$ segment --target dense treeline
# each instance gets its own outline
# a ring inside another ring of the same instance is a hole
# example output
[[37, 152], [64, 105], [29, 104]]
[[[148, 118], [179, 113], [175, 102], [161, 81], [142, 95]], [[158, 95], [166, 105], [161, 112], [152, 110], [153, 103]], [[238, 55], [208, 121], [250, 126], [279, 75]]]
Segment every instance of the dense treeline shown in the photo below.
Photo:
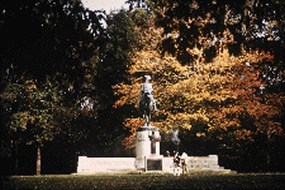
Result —
[[69, 173], [75, 172], [77, 155], [102, 156], [120, 156], [133, 155], [133, 145], [136, 128], [143, 123], [137, 108], [142, 73], [150, 73], [153, 79], [155, 94], [159, 108], [153, 119], [153, 124], [161, 130], [163, 136], [162, 151], [177, 148], [171, 140], [171, 132], [178, 129], [181, 142], [178, 148], [192, 155], [219, 154], [223, 166], [242, 171], [284, 171], [284, 111], [285, 98], [284, 93], [284, 33], [285, 7], [283, 1], [273, 0], [262, 1], [246, 0], [237, 2], [216, 0], [200, 1], [196, 0], [182, 1], [128, 1], [131, 10], [114, 12], [108, 15], [103, 11], [91, 11], [85, 8], [79, 0], [24, 0], [20, 2], [12, 0], [4, 0], [0, 2], [1, 52], [1, 153], [2, 163], [10, 164], [10, 174]]
[[[65, 0], [55, 1], [51, 0], [15, 1], [1, 1], [1, 135], [1, 156], [10, 161], [13, 173], [30, 173], [37, 168], [37, 174], [46, 172], [57, 173], [63, 169], [68, 173], [76, 169], [76, 162], [71, 166], [62, 165], [61, 168], [57, 168], [56, 163], [69, 163], [64, 160], [73, 160], [78, 155], [92, 154], [97, 155], [104, 155], [107, 151], [118, 155], [120, 151], [111, 150], [115, 143], [124, 132], [120, 116], [112, 106], [116, 98], [113, 94], [112, 85], [125, 79], [124, 71], [129, 62], [128, 55], [136, 43], [135, 34], [132, 29], [133, 25], [132, 21], [124, 11], [108, 15], [102, 11], [91, 11], [87, 9], [78, 0]], [[46, 166], [41, 166], [41, 160], [44, 165], [47, 159], [54, 163], [54, 167], [46, 169]], [[49, 148], [61, 155], [55, 160], [53, 154], [47, 154]], [[33, 159], [32, 169], [23, 169], [25, 163], [29, 163]], [[68, 150], [69, 154], [63, 153]]]

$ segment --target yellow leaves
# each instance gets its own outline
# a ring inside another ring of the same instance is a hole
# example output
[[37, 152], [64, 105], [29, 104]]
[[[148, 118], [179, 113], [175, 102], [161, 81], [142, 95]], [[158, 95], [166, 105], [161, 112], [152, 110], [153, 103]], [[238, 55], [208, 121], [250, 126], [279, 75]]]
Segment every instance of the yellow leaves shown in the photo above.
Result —
[[36, 122], [36, 117], [32, 116], [30, 116], [30, 121], [33, 126]]
[[191, 114], [189, 114], [189, 120], [191, 121], [189, 121], [191, 124], [196, 123], [207, 125], [209, 124], [210, 120], [210, 119], [207, 114], [208, 113], [204, 112], [198, 111], [198, 112]]
[[[133, 77], [136, 73], [145, 72], [150, 72], [153, 79], [155, 98], [159, 107], [164, 109], [164, 112], [155, 114], [155, 118], [165, 118], [154, 124], [166, 130], [175, 127], [181, 127], [187, 129], [191, 129], [193, 123], [199, 123], [209, 125], [210, 121], [210, 115], [205, 102], [209, 101], [218, 104], [228, 99], [236, 99], [237, 95], [230, 90], [229, 85], [235, 78], [233, 68], [237, 61], [231, 57], [227, 51], [223, 51], [213, 62], [206, 64], [197, 64], [193, 67], [182, 65], [173, 57], [168, 55], [162, 56], [154, 49], [144, 50], [136, 53], [133, 59], [134, 64], [129, 67], [129, 74]], [[130, 77], [131, 84], [126, 84], [122, 83], [115, 86], [116, 94], [121, 98], [113, 105], [116, 107], [127, 105], [137, 105], [140, 95], [140, 85], [142, 81], [138, 78]], [[141, 126], [144, 122], [140, 119], [129, 118], [125, 120], [124, 125], [130, 129], [133, 134], [136, 127]], [[236, 126], [240, 125], [235, 121], [224, 124], [228, 126]], [[202, 52], [196, 48], [190, 52], [197, 55]]]
[[224, 121], [221, 123], [220, 122], [220, 127], [226, 131], [230, 128], [232, 129], [233, 127], [234, 129], [235, 130], [241, 127], [240, 121], [236, 118], [230, 119], [223, 118], [226, 120]]
[[130, 128], [131, 132], [134, 133], [136, 132], [136, 129], [144, 125], [144, 121], [143, 118], [129, 118], [125, 119], [125, 120], [123, 124], [128, 128]]
[[273, 60], [274, 58], [275, 57], [271, 54], [269, 53], [271, 52], [265, 52], [263, 51], [259, 52], [258, 50], [254, 50], [256, 51], [246, 52], [245, 61], [244, 59], [243, 62], [245, 62], [247, 58], [247, 60], [251, 60], [254, 63], [258, 63], [263, 61], [264, 60]]
[[169, 126], [169, 128], [174, 128], [181, 127], [186, 129], [190, 129], [191, 128], [190, 119], [189, 115], [184, 113], [179, 113], [175, 114], [169, 114], [165, 121], [165, 124]]
[[11, 120], [11, 129], [16, 132], [18, 128], [19, 129], [23, 131], [25, 131], [27, 128], [28, 121], [30, 120], [29, 114], [26, 112], [19, 112], [14, 114], [13, 113]]
[[117, 101], [116, 101], [114, 105], [113, 105], [115, 108], [120, 107], [124, 105], [137, 105], [139, 101], [140, 91], [140, 84], [141, 83], [137, 82], [135, 84], [129, 85], [121, 83], [117, 84], [118, 85], [113, 86], [113, 88], [115, 91], [115, 95], [121, 96], [120, 97]]
[[187, 52], [193, 54], [191, 55], [195, 55], [199, 57], [202, 56], [203, 52], [203, 50], [198, 48], [197, 47], [196, 45], [195, 47], [191, 49], [189, 48], [186, 49]]
[[144, 125], [144, 123], [143, 118], [126, 118], [123, 123], [126, 128], [128, 128], [131, 134], [131, 135], [123, 140], [123, 144], [126, 148], [127, 149], [134, 149], [135, 147], [136, 134], [136, 130], [140, 127]]
[[35, 91], [37, 88], [36, 84], [34, 80], [29, 80], [25, 81], [25, 87], [27, 91]]
[[240, 141], [244, 140], [242, 141], [253, 141], [253, 132], [250, 130], [244, 129], [240, 129], [242, 130], [236, 130], [234, 133], [236, 140]]
[[123, 144], [126, 150], [127, 148], [127, 150], [130, 149], [132, 150], [135, 149], [135, 145], [136, 135], [135, 134], [131, 134], [128, 138], [127, 136], [123, 141]]
[[146, 72], [151, 73], [154, 79], [159, 78], [168, 78], [165, 76], [172, 77], [176, 77], [174, 78], [180, 77], [185, 78], [185, 73], [187, 70], [187, 68], [182, 66], [175, 58], [168, 56], [161, 58], [161, 55], [155, 50], [150, 50], [148, 51], [144, 51], [138, 52], [134, 58], [133, 59], [134, 64], [130, 67], [129, 72], [132, 76], [133, 75], [137, 73]]
[[284, 130], [280, 122], [269, 121], [268, 124], [268, 129], [266, 131], [269, 133], [267, 134], [279, 136], [284, 136]]
[[[190, 130], [195, 125], [202, 125], [208, 127], [208, 132], [212, 132], [217, 129], [224, 132], [230, 132], [235, 135], [235, 138], [241, 140], [249, 140], [255, 131], [247, 129], [246, 127], [259, 126], [259, 129], [265, 131], [269, 129], [276, 134], [283, 134], [278, 122], [273, 121], [280, 113], [280, 105], [284, 105], [285, 101], [276, 95], [261, 98], [256, 95], [260, 86], [264, 85], [260, 77], [260, 65], [263, 60], [272, 60], [273, 56], [269, 53], [253, 51], [251, 52], [242, 52], [242, 56], [231, 56], [225, 45], [229, 43], [235, 43], [233, 37], [229, 31], [225, 31], [221, 47], [217, 50], [217, 56], [210, 62], [206, 63], [203, 57], [203, 53], [204, 49], [210, 42], [205, 41], [206, 45], [200, 48], [196, 47], [193, 48], [187, 47], [186, 51], [194, 57], [194, 60], [190, 63], [183, 65], [174, 57], [168, 54], [163, 54], [156, 48], [162, 38], [162, 30], [154, 27], [150, 27], [141, 33], [144, 45], [144, 47], [131, 58], [133, 63], [128, 69], [128, 73], [130, 76], [128, 83], [121, 83], [114, 86], [115, 94], [120, 98], [113, 107], [120, 107], [126, 105], [133, 106], [133, 109], [138, 109], [137, 107], [140, 95], [140, 89], [142, 73], [149, 73], [152, 78], [152, 82], [154, 90], [154, 97], [157, 103], [159, 109], [153, 116], [152, 124], [164, 131], [179, 127]], [[132, 135], [124, 141], [127, 146], [133, 146], [132, 143], [135, 138], [134, 134], [137, 128], [143, 125], [143, 118], [125, 118], [124, 124], [130, 131]], [[176, 31], [170, 34], [174, 40], [179, 34]], [[249, 117], [250, 122], [245, 124], [244, 123], [245, 117]], [[182, 23], [186, 25], [190, 21], [183, 20]], [[197, 135], [203, 135], [203, 133]]]

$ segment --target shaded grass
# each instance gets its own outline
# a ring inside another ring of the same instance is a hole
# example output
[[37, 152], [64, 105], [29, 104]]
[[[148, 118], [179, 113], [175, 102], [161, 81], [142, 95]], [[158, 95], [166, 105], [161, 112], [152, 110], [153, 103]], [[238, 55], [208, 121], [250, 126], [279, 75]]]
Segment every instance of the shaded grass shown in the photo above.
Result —
[[11, 176], [3, 188], [11, 190], [56, 190], [74, 190], [109, 189], [120, 189], [125, 190], [129, 189], [140, 190], [150, 190], [159, 189], [163, 190], [188, 189], [220, 189], [218, 190], [227, 189], [268, 189], [272, 190], [277, 189], [285, 189], [285, 174], [228, 174], [221, 175], [213, 174], [209, 175], [199, 174], [192, 174], [188, 176], [175, 176], [164, 174], [116, 174], [112, 175], [56, 175], [34, 176]]

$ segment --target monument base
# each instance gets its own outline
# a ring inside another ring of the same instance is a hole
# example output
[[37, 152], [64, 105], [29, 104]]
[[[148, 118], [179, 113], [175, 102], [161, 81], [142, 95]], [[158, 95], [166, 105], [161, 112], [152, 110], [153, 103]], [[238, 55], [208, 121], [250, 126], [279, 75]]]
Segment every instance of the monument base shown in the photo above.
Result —
[[163, 155], [159, 155], [153, 154], [148, 156], [136, 158], [135, 165], [138, 170], [145, 171], [153, 170], [162, 171], [162, 165]]
[[[173, 158], [171, 157], [164, 157], [161, 155], [152, 155], [154, 156], [145, 157], [141, 163], [144, 164], [140, 167], [137, 166], [138, 160], [134, 157], [93, 157], [79, 156], [78, 161], [77, 174], [86, 174], [109, 173], [119, 173], [142, 172], [140, 171], [149, 172], [154, 172], [173, 173], [174, 169]], [[206, 171], [228, 173], [232, 172], [231, 170], [222, 168], [218, 164], [218, 155], [210, 155], [208, 156], [188, 156], [184, 158], [186, 162], [187, 170], [190, 172], [202, 172]]]
[[137, 160], [133, 157], [93, 157], [79, 156], [78, 159], [77, 174], [85, 174], [106, 173], [125, 173], [138, 171], [137, 170], [135, 166], [135, 160]]
[[[144, 171], [148, 170], [148, 165], [151, 170], [155, 170], [155, 168], [158, 168], [157, 170], [162, 170], [160, 166], [160, 169], [155, 165], [159, 165], [157, 160], [162, 160], [163, 156], [161, 155], [160, 154], [160, 140], [161, 138], [158, 130], [153, 126], [143, 126], [139, 128], [138, 129], [136, 133], [136, 150], [135, 148], [136, 154], [136, 160], [135, 165], [138, 170], [142, 170]], [[159, 162], [162, 163], [162, 161]]]
[[158, 157], [154, 158], [146, 158], [146, 164], [145, 171], [163, 171], [162, 169], [163, 157], [160, 158]]
[[[219, 166], [218, 161], [218, 156], [216, 155], [211, 155], [207, 156], [188, 156], [183, 159], [185, 159], [186, 167], [188, 172], [199, 172], [203, 171], [220, 172], [226, 173], [233, 172], [229, 169], [225, 169], [224, 167]], [[162, 166], [162, 171], [166, 173], [173, 173], [175, 166], [173, 162], [173, 158], [171, 157], [163, 157]]]

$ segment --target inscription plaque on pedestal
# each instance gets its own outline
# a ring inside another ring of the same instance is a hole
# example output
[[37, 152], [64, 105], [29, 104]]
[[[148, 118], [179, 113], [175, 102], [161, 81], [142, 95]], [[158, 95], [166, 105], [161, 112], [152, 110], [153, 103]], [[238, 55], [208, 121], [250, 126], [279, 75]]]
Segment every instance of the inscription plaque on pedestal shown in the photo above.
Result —
[[147, 170], [151, 171], [153, 170], [157, 170], [162, 171], [162, 159], [147, 159]]

